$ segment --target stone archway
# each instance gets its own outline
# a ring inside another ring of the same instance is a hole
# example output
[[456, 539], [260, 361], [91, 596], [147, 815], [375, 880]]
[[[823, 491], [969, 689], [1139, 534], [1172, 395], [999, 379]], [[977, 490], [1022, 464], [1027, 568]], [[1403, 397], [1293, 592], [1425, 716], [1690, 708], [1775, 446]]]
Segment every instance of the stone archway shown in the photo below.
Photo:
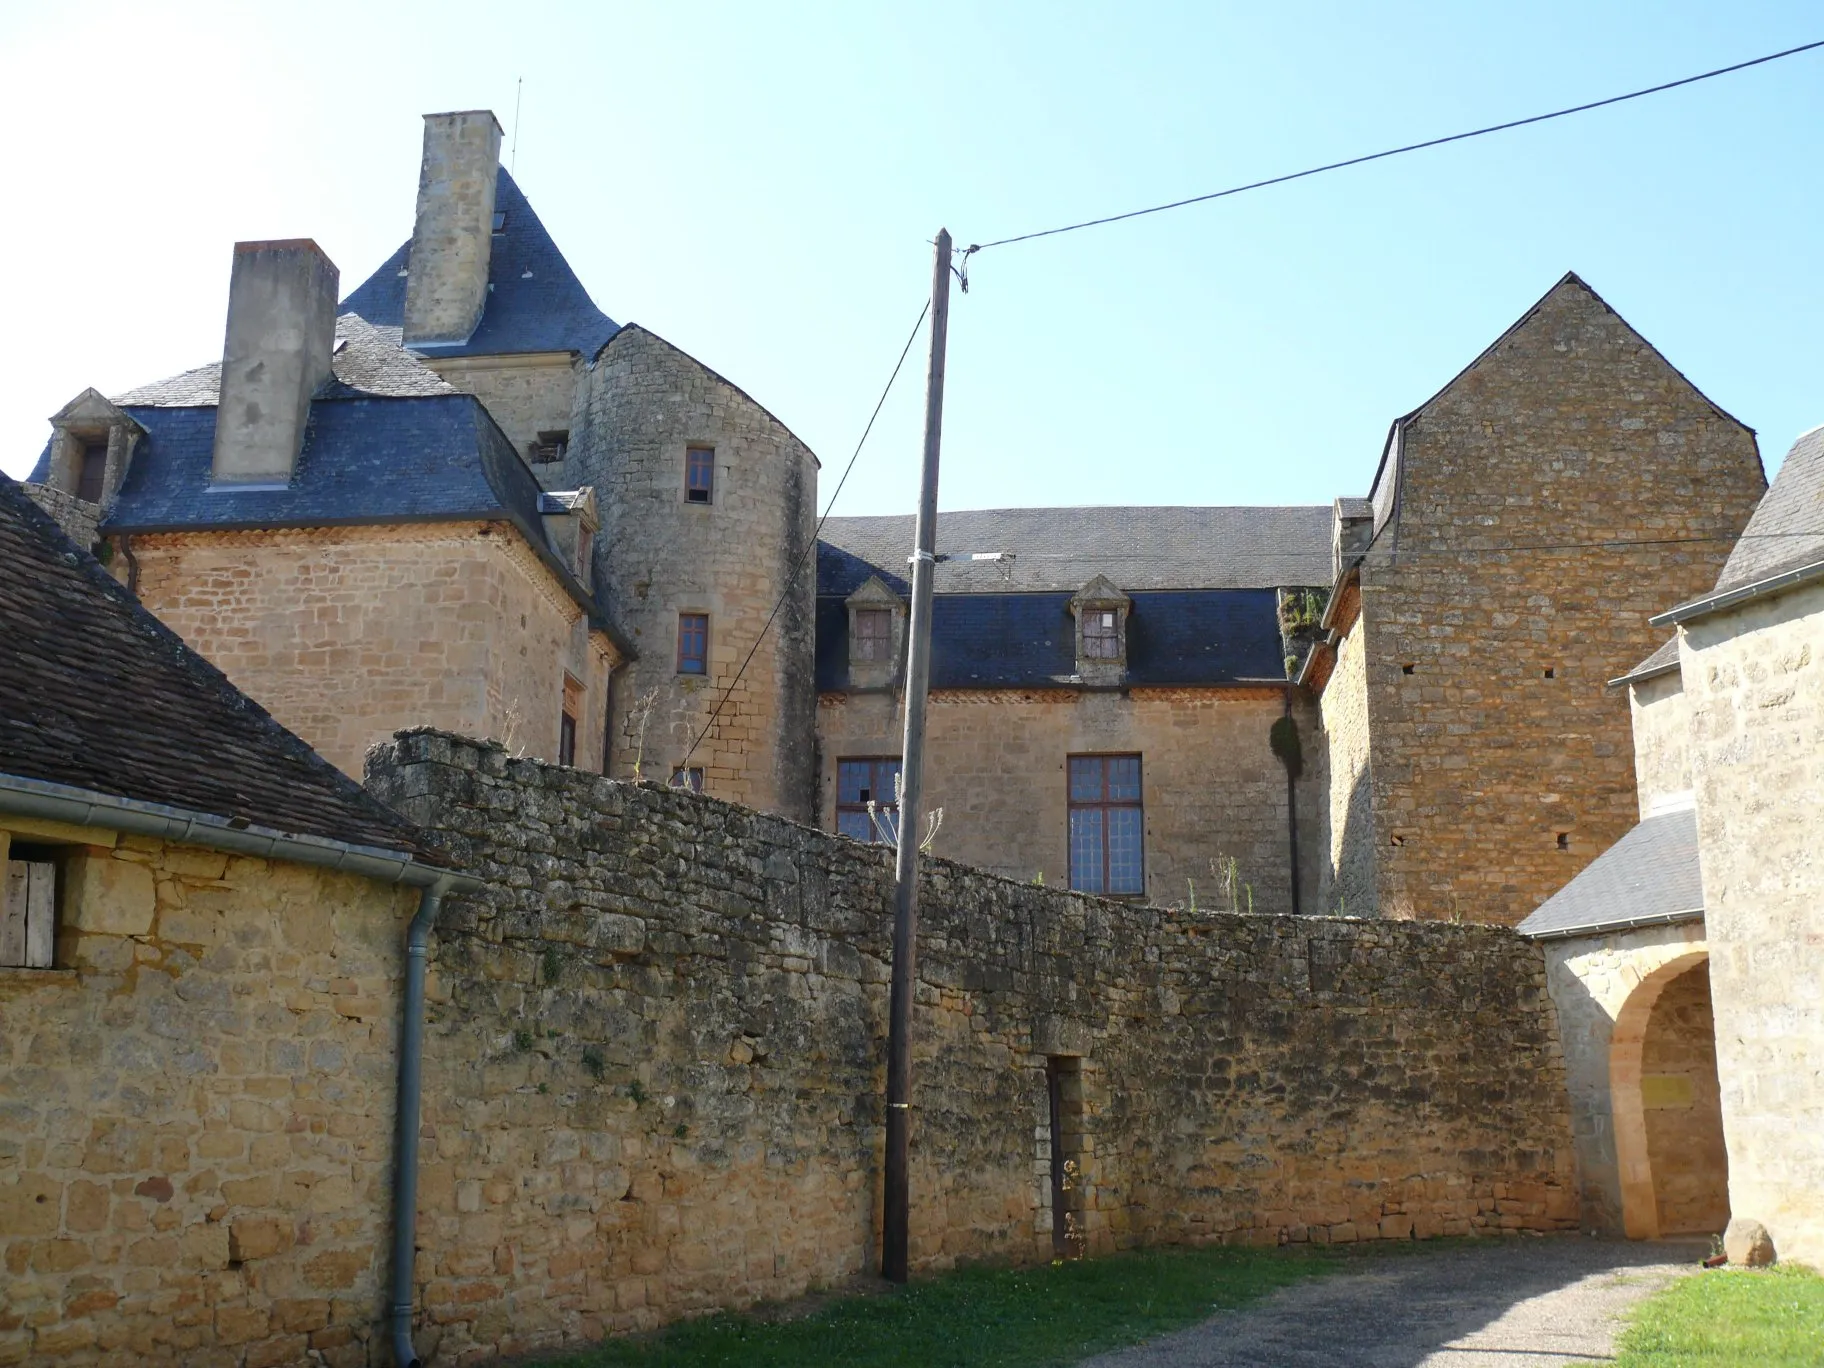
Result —
[[1697, 951], [1674, 957], [1640, 980], [1616, 1014], [1610, 1045], [1611, 1104], [1625, 1234], [1633, 1239], [1721, 1230], [1728, 1217], [1727, 1159], [1724, 1148], [1709, 992], [1707, 952]]

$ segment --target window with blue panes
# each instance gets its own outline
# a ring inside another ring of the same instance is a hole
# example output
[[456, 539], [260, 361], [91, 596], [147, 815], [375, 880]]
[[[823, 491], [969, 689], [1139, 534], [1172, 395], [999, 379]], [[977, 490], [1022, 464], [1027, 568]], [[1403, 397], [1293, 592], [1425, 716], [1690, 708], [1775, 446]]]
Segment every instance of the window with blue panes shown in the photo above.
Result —
[[[897, 800], [902, 761], [897, 758], [861, 758], [838, 760], [837, 831], [841, 834], [863, 842], [891, 843], [896, 839], [898, 806]], [[876, 807], [872, 816], [867, 807], [871, 801]]]
[[1141, 757], [1137, 754], [1070, 756], [1068, 762], [1070, 887], [1075, 890], [1108, 895], [1139, 895], [1144, 893]]

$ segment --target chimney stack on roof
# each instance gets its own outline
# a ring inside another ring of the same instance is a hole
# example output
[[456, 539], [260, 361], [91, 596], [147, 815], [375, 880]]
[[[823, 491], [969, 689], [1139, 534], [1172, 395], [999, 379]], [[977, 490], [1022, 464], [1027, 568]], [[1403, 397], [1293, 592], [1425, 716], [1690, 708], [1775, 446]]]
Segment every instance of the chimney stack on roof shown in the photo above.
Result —
[[302, 445], [313, 394], [331, 378], [339, 272], [313, 240], [244, 242], [235, 244], [212, 461], [213, 480], [218, 484], [282, 484], [290, 481]]
[[487, 297], [501, 128], [491, 111], [479, 110], [426, 115], [421, 170], [406, 286], [403, 337], [406, 346], [432, 348], [466, 343], [481, 320]]

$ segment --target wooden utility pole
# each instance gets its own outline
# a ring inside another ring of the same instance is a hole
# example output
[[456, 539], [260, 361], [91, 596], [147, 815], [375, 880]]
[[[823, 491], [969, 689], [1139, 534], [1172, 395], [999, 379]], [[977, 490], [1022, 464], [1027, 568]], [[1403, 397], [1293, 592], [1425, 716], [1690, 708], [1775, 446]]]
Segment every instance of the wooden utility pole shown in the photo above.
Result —
[[888, 1051], [882, 1273], [887, 1280], [902, 1283], [908, 1278], [909, 1217], [910, 1021], [915, 979], [918, 851], [926, 702], [928, 688], [936, 523], [952, 239], [942, 228], [936, 238], [931, 303], [931, 333], [921, 485], [911, 566], [912, 589], [905, 697], [905, 717], [898, 817]]

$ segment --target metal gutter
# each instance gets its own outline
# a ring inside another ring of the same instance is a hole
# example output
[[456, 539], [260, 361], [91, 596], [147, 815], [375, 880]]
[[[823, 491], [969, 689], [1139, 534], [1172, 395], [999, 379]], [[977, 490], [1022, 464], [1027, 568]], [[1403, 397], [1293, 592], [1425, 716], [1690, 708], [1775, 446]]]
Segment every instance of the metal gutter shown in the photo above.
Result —
[[1680, 624], [1734, 606], [1739, 603], [1824, 577], [1824, 561], [1819, 561], [1740, 587], [1681, 605], [1649, 619], [1650, 624], [1654, 626]]
[[1522, 927], [1516, 929], [1519, 934], [1533, 940], [1552, 940], [1604, 933], [1611, 933], [1654, 926], [1704, 920], [1704, 909], [1699, 908], [1682, 911], [1631, 918], [1624, 920], [1585, 924], [1566, 928], [1554, 928], [1530, 933]]
[[219, 816], [14, 775], [0, 774], [0, 813], [37, 818], [81, 826], [98, 826], [228, 851], [356, 873], [375, 880], [424, 887], [440, 882], [451, 888], [473, 891], [485, 886], [481, 881], [453, 870], [423, 864], [406, 852], [235, 822]]

